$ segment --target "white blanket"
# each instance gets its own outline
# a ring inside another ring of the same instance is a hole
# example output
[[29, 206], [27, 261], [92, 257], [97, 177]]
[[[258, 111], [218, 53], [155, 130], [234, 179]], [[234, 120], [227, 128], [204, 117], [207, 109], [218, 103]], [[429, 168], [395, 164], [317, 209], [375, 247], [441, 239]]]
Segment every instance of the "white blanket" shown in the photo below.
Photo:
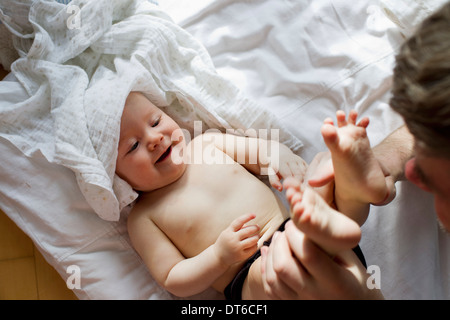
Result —
[[[219, 78], [226, 79], [261, 107], [257, 114], [270, 113], [280, 125], [304, 144], [299, 154], [308, 160], [324, 148], [319, 129], [324, 118], [333, 115], [337, 109], [356, 109], [363, 115], [370, 116], [369, 137], [374, 145], [403, 123], [387, 106], [395, 52], [407, 35], [411, 34], [418, 23], [443, 1], [398, 0], [392, 1], [366, 0], [362, 1], [330, 0], [293, 1], [165, 0], [159, 4], [179, 24], [205, 46], [211, 57]], [[142, 262], [130, 245], [126, 230], [127, 206], [121, 213], [119, 221], [111, 222], [100, 219], [90, 206], [77, 184], [73, 168], [53, 163], [55, 151], [43, 153], [44, 148], [16, 145], [11, 136], [0, 137], [0, 206], [33, 240], [44, 256], [66, 280], [70, 274], [68, 267], [75, 265], [81, 269], [81, 287], [73, 290], [80, 299], [169, 299], [174, 298], [155, 283]], [[364, 224], [362, 247], [369, 265], [378, 265], [381, 271], [381, 288], [386, 297], [392, 299], [448, 299], [450, 295], [449, 238], [440, 231], [436, 222], [431, 197], [407, 182], [398, 183], [398, 196], [390, 206], [372, 209], [370, 219]], [[0, 83], [0, 112], [14, 114], [17, 106], [33, 100], [29, 91], [12, 75]], [[223, 119], [234, 126], [225, 110], [222, 116], [200, 109], [224, 127]], [[21, 55], [31, 47], [28, 35], [13, 42], [22, 48]], [[41, 87], [50, 87], [49, 69], [45, 77], [39, 74], [37, 78], [46, 80]], [[218, 294], [208, 291], [196, 297], [221, 298]], [[163, 96], [168, 101], [186, 97], [175, 94]], [[53, 106], [36, 98], [35, 102], [43, 108]], [[165, 14], [161, 12], [151, 18], [166, 21]], [[189, 108], [197, 109], [194, 98], [189, 98]], [[63, 11], [63, 7], [52, 7], [52, 13]], [[110, 50], [120, 50], [111, 42]], [[33, 137], [33, 141], [42, 141], [41, 136]], [[151, 6], [152, 13], [161, 11]], [[146, 3], [138, 8], [150, 8]], [[39, 111], [33, 104], [30, 110]], [[91, 75], [96, 73], [92, 70], [85, 73]], [[29, 26], [21, 24], [25, 31]], [[209, 60], [201, 55], [201, 61]], [[124, 37], [135, 37], [127, 33]], [[242, 123], [243, 127], [253, 124]], [[179, 33], [188, 36], [183, 30]]]
[[[278, 123], [252, 101], [247, 99], [232, 83], [216, 73], [208, 54], [198, 41], [178, 26], [158, 7], [144, 0], [114, 1], [80, 1], [71, 1], [71, 7], [79, 8], [75, 17], [67, 13], [66, 6], [54, 2], [37, 1], [31, 6], [29, 18], [34, 30], [33, 42], [29, 48], [24, 44], [20, 49], [25, 55], [11, 65], [12, 72], [26, 90], [29, 98], [17, 104], [0, 109], [1, 126], [0, 135], [10, 141], [30, 158], [39, 150], [49, 162], [65, 166], [74, 171], [81, 191], [97, 214], [103, 219], [117, 221], [121, 210], [135, 200], [137, 195], [128, 184], [115, 175], [115, 168], [121, 115], [126, 97], [131, 90], [145, 93], [158, 107], [168, 107], [167, 112], [184, 128], [193, 133], [193, 120], [203, 120], [204, 130], [212, 127], [221, 129], [282, 128]], [[281, 141], [297, 151], [301, 143], [291, 135], [280, 133]]]

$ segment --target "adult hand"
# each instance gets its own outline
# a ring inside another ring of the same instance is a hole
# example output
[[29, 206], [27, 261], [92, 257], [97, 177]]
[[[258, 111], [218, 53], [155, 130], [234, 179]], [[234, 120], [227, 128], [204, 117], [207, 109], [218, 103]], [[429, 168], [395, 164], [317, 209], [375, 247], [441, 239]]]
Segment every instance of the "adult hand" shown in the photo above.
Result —
[[345, 251], [332, 258], [323, 251], [305, 236], [292, 222], [287, 222], [285, 232], [277, 232], [270, 246], [262, 248], [262, 258], [261, 269], [265, 291], [268, 296], [274, 299], [379, 299], [383, 298], [380, 290], [368, 288], [366, 284], [368, 276], [364, 267], [352, 250]]

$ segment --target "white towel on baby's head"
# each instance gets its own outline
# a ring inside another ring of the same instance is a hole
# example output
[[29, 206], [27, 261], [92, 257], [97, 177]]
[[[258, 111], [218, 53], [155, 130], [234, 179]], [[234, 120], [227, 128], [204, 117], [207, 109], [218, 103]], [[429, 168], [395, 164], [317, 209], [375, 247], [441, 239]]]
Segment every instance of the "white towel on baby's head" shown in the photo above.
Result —
[[[34, 38], [31, 47], [16, 48], [27, 54], [12, 64], [12, 71], [28, 93], [30, 98], [7, 108], [0, 108], [0, 135], [8, 139], [26, 155], [31, 157], [42, 154], [50, 161], [72, 169], [82, 192], [90, 205], [101, 218], [108, 220], [118, 220], [122, 208], [132, 202], [138, 196], [128, 184], [115, 175], [115, 167], [121, 115], [126, 98], [130, 91], [141, 91], [157, 105], [163, 107], [184, 128], [192, 130], [194, 120], [203, 120], [204, 128], [241, 129], [255, 128], [279, 129], [279, 140], [295, 150], [301, 146], [300, 141], [279, 127], [276, 119], [244, 96], [233, 84], [217, 74], [207, 52], [192, 36], [173, 23], [169, 17], [156, 6], [144, 0], [117, 0], [79, 1], [73, 0], [70, 5], [78, 10], [68, 12], [67, 7], [57, 3], [45, 1], [34, 1], [30, 11], [30, 21], [34, 29]], [[77, 18], [75, 26], [67, 24]]]

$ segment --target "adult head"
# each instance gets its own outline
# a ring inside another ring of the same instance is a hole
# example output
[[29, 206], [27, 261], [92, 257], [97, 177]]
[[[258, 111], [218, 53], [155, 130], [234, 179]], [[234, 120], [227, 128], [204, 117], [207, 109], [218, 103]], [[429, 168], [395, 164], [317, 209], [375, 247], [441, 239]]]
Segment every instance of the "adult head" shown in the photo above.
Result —
[[390, 103], [393, 109], [402, 115], [408, 128], [414, 137], [415, 141], [415, 152], [416, 156], [407, 163], [405, 170], [406, 177], [423, 189], [433, 193], [437, 215], [441, 223], [450, 232], [450, 3], [446, 3], [442, 8], [425, 20], [412, 37], [402, 46], [397, 58], [394, 74], [392, 99]]

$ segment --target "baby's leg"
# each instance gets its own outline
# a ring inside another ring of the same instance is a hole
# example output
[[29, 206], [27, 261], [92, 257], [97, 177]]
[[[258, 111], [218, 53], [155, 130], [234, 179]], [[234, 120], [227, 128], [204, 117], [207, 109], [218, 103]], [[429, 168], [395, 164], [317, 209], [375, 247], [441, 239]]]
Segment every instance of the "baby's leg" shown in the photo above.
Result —
[[361, 236], [361, 230], [358, 224], [352, 219], [330, 207], [319, 194], [309, 187], [303, 188], [297, 183], [292, 180], [287, 180], [284, 185], [286, 192], [287, 198], [291, 205], [291, 218], [294, 223], [307, 237], [318, 245], [325, 251], [331, 255], [335, 255], [338, 252], [353, 248], [359, 243]]
[[357, 111], [351, 111], [347, 120], [344, 111], [337, 111], [337, 126], [334, 126], [333, 121], [329, 119], [325, 120], [324, 124], [321, 131], [325, 142], [331, 153], [335, 176], [335, 199], [338, 210], [355, 220], [361, 225], [367, 218], [370, 203], [377, 203], [383, 201], [388, 194], [385, 178], [384, 174], [379, 164], [372, 151], [366, 130], [369, 123], [369, 118], [364, 118], [356, 125]]
[[[359, 226], [356, 222], [345, 215], [331, 208], [319, 194], [309, 187], [303, 190], [298, 180], [287, 178], [284, 183], [288, 200], [291, 204], [291, 218], [295, 225], [312, 241], [320, 247], [331, 256], [335, 256], [339, 252], [356, 247], [361, 238], [361, 230]], [[269, 298], [265, 294], [261, 271], [261, 256], [253, 262], [243, 286], [242, 293], [243, 299], [260, 300]], [[283, 290], [290, 290], [287, 286]]]

